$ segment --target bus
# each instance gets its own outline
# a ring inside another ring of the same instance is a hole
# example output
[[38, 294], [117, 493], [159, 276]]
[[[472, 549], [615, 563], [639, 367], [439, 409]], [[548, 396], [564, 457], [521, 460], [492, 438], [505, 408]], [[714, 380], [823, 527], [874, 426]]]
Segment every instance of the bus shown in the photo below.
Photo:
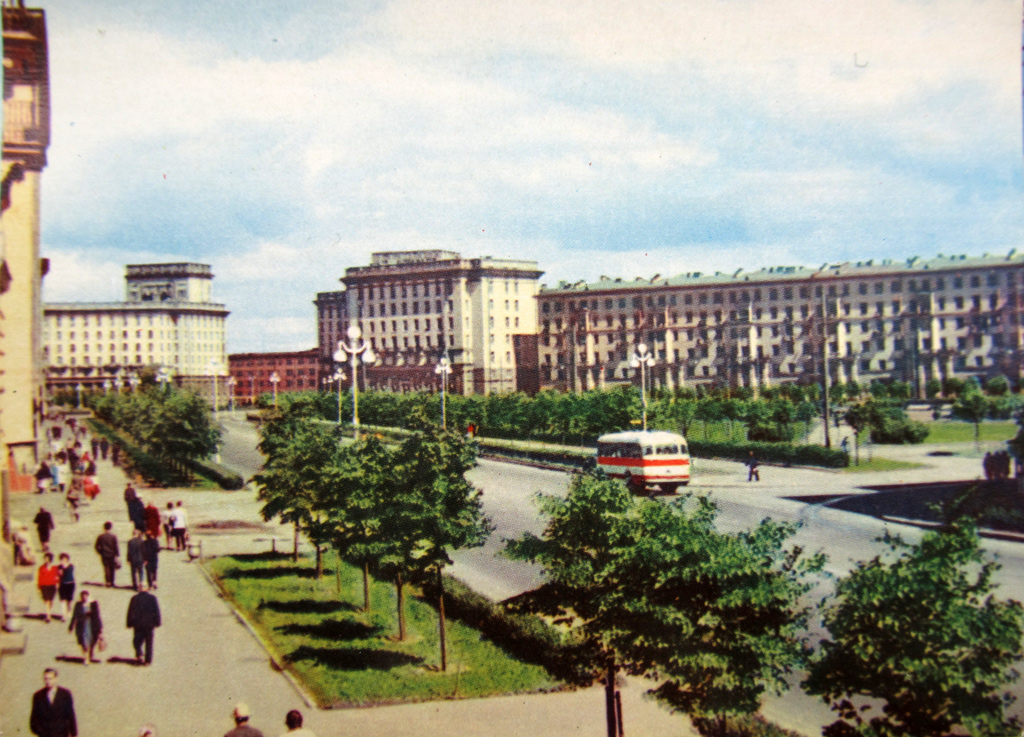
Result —
[[597, 466], [610, 477], [623, 479], [634, 493], [643, 493], [648, 487], [657, 486], [665, 493], [671, 494], [676, 492], [679, 486], [686, 486], [690, 480], [691, 461], [686, 440], [682, 435], [661, 431], [629, 431], [603, 435], [598, 438], [597, 449]]

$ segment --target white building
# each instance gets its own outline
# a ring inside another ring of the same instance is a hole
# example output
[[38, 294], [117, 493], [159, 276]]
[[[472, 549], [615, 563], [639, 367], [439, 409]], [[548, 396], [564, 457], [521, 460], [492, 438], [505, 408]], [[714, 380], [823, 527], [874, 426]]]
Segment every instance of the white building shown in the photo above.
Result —
[[197, 377], [226, 376], [228, 371], [225, 343], [225, 323], [228, 312], [224, 305], [212, 301], [211, 287], [213, 276], [209, 265], [192, 263], [129, 265], [126, 271], [126, 301], [109, 303], [53, 303], [44, 305], [44, 358], [47, 368], [47, 386], [52, 388], [80, 383], [87, 386], [99, 385], [118, 376], [125, 377], [144, 368], [164, 368], [181, 383]]

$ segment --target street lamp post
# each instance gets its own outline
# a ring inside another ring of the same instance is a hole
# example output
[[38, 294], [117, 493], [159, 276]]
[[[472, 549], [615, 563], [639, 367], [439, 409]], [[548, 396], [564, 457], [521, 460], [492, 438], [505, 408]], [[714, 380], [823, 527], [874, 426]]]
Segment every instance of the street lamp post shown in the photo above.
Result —
[[446, 430], [446, 390], [448, 377], [453, 371], [447, 356], [442, 356], [435, 368], [435, 373], [440, 375], [442, 383], [441, 392], [442, 426]]
[[340, 426], [342, 422], [342, 382], [346, 377], [344, 372], [339, 368], [329, 377], [327, 377], [327, 382], [336, 381], [337, 383], [337, 407], [338, 425]]
[[76, 393], [76, 408], [81, 409], [81, 397], [83, 386], [81, 383], [77, 383], [74, 388]]
[[275, 410], [278, 406], [278, 384], [281, 380], [279, 375], [275, 370], [268, 379], [272, 383], [273, 389], [273, 396]]
[[215, 422], [218, 420], [219, 416], [218, 404], [219, 406], [218, 395], [217, 361], [211, 361], [207, 367], [212, 379], [212, 391], [213, 409]]
[[168, 392], [171, 379], [169, 371], [165, 367], [161, 367], [156, 373], [155, 380], [164, 387], [164, 392]]
[[352, 377], [353, 415], [353, 429], [355, 438], [359, 439], [358, 396], [358, 377], [357, 368], [361, 359], [364, 364], [372, 363], [377, 359], [368, 341], [360, 341], [362, 335], [361, 330], [357, 325], [351, 325], [346, 332], [350, 342], [338, 341], [338, 349], [334, 354], [334, 358], [337, 363], [344, 363], [347, 357], [350, 363]]
[[133, 374], [128, 377], [128, 382], [133, 392], [136, 390], [140, 383], [140, 379], [137, 374]]
[[647, 431], [647, 411], [646, 388], [646, 369], [654, 366], [655, 360], [652, 354], [648, 351], [648, 347], [644, 343], [640, 343], [636, 347], [630, 362], [631, 367], [636, 368], [640, 368], [641, 374], [641, 387], [642, 409], [643, 413], [642, 418], [643, 431]]
[[234, 398], [235, 392], [234, 388], [237, 383], [237, 378], [231, 374], [226, 381], [226, 383], [229, 393], [229, 412], [234, 412]]

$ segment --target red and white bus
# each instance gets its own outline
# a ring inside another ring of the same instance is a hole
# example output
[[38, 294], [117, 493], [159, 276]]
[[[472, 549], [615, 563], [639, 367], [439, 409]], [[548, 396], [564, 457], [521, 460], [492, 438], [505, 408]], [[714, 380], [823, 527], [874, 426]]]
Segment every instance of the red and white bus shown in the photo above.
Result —
[[632, 491], [640, 493], [650, 486], [659, 486], [664, 493], [674, 493], [678, 487], [687, 485], [690, 480], [691, 461], [685, 437], [677, 434], [661, 431], [630, 431], [603, 435], [597, 439], [597, 466], [611, 477], [624, 479]]

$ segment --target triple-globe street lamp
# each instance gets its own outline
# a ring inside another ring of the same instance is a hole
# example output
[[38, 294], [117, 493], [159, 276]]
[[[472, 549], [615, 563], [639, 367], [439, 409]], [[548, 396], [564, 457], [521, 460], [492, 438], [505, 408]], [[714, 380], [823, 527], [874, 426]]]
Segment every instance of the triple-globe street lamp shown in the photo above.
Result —
[[169, 371], [165, 367], [161, 367], [157, 372], [155, 377], [156, 383], [163, 385], [165, 392], [169, 390], [169, 386], [172, 379]]
[[269, 378], [269, 380], [272, 384], [273, 388], [273, 398], [275, 410], [278, 406], [278, 384], [281, 380], [281, 379], [278, 373], [274, 371]]
[[334, 360], [339, 364], [344, 363], [347, 357], [350, 364], [352, 379], [353, 413], [353, 429], [355, 438], [359, 439], [358, 396], [358, 363], [370, 364], [376, 361], [376, 357], [369, 342], [360, 340], [363, 335], [358, 325], [351, 325], [346, 332], [349, 342], [338, 341], [338, 349], [334, 354]]
[[448, 356], [442, 356], [435, 368], [435, 373], [441, 377], [442, 384], [441, 391], [442, 427], [446, 430], [446, 394], [448, 377], [453, 371]]
[[637, 345], [629, 365], [634, 368], [640, 368], [641, 376], [642, 421], [643, 430], [647, 431], [647, 410], [646, 387], [646, 369], [655, 366], [655, 359], [644, 342]]
[[346, 377], [345, 373], [338, 367], [333, 374], [324, 379], [325, 384], [329, 386], [331, 382], [337, 382], [337, 422], [340, 427], [342, 421], [342, 382]]
[[233, 374], [227, 378], [226, 383], [229, 393], [229, 413], [234, 411], [235, 392], [234, 388], [237, 383], [237, 379]]

